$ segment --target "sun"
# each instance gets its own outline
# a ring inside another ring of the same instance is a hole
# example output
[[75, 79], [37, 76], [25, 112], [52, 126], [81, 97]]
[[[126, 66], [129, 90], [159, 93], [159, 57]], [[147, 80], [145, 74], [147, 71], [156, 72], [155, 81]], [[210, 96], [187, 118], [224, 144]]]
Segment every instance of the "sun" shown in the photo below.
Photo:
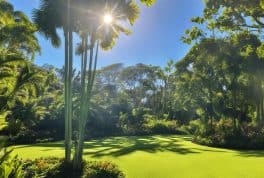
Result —
[[111, 24], [113, 20], [113, 19], [112, 15], [108, 14], [105, 14], [104, 17], [104, 23], [107, 24]]

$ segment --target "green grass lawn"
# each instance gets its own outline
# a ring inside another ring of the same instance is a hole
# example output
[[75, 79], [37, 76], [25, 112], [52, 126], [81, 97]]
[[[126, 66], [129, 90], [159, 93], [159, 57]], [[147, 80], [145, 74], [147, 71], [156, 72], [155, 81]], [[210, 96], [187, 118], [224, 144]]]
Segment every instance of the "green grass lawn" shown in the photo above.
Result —
[[[118, 165], [126, 174], [128, 178], [264, 178], [264, 151], [241, 151], [213, 148], [197, 145], [190, 142], [190, 137], [178, 136], [173, 135], [171, 136], [154, 136], [132, 137], [120, 137], [94, 140], [86, 142], [84, 155], [87, 160], [92, 160], [96, 159], [105, 160], [110, 160]], [[64, 155], [63, 144], [62, 142], [56, 142], [52, 143], [31, 145], [14, 146], [14, 153], [23, 158], [32, 158], [52, 156], [57, 156], [61, 157]]]

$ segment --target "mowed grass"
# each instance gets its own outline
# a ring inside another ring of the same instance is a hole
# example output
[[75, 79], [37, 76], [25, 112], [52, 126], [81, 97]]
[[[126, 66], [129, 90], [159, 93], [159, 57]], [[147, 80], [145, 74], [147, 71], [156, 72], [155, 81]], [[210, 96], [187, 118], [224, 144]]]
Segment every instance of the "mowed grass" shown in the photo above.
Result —
[[[264, 151], [240, 151], [224, 149], [212, 148], [193, 144], [188, 136], [180, 136], [170, 135], [168, 136], [154, 136], [132, 137], [120, 137], [92, 140], [85, 143], [84, 157], [88, 160], [106, 160], [114, 162], [124, 171], [128, 178], [264, 178]], [[64, 153], [63, 146], [63, 142], [53, 142], [55, 143], [50, 143], [31, 145], [14, 146], [14, 154], [18, 154], [22, 158], [33, 158], [54, 156], [63, 157]]]

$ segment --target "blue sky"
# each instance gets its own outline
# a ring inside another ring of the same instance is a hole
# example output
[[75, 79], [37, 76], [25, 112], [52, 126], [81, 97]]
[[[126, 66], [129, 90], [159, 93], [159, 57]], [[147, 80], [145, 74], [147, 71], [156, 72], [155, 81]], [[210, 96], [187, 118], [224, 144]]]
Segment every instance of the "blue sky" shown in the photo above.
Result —
[[[133, 32], [130, 36], [121, 35], [117, 42], [116, 46], [111, 51], [100, 51], [98, 65], [100, 67], [115, 63], [123, 63], [126, 65], [131, 65], [139, 63], [152, 64], [152, 65], [165, 66], [169, 58], [176, 61], [180, 59], [188, 52], [189, 46], [181, 42], [180, 39], [186, 29], [191, 27], [192, 25], [189, 18], [196, 16], [201, 15], [204, 7], [202, 0], [157, 0], [156, 4], [149, 8], [142, 5], [141, 8], [141, 13], [140, 17], [134, 26], [131, 28]], [[57, 49], [53, 48], [48, 40], [46, 40], [42, 35], [37, 34], [42, 50], [41, 55], [36, 56], [35, 63], [39, 65], [47, 64], [51, 64], [57, 67], [61, 67], [64, 62], [64, 53], [63, 46]], [[9, 0], [14, 6], [16, 10], [21, 10], [31, 17], [32, 8], [37, 8], [39, 4], [39, 0], [29, 0], [25, 1], [19, 0]], [[80, 65], [80, 61], [79, 57], [74, 57], [74, 64], [78, 69]]]

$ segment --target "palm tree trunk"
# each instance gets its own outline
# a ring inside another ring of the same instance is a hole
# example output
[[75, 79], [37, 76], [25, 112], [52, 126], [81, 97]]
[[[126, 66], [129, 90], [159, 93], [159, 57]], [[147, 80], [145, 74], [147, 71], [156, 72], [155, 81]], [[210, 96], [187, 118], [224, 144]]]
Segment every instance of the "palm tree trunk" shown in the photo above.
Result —
[[68, 95], [69, 104], [68, 115], [69, 113], [68, 123], [69, 141], [69, 159], [71, 159], [71, 155], [72, 141], [72, 120], [73, 114], [72, 107], [72, 87], [73, 69], [73, 38], [71, 25], [70, 24], [69, 33], [69, 82], [69, 97]]
[[99, 41], [97, 41], [96, 51], [94, 65], [91, 82], [91, 88], [90, 86], [91, 90], [93, 89], [94, 81], [96, 73], [97, 67], [98, 56], [99, 48]]
[[72, 71], [72, 32], [70, 22], [70, 16], [71, 18], [70, 9], [70, 0], [68, 0], [67, 3], [67, 22], [66, 26], [64, 30], [65, 36], [65, 77], [64, 75], [65, 83], [65, 93], [64, 97], [65, 101], [65, 160], [70, 163], [71, 157], [71, 137], [72, 133], [71, 133], [72, 105], [71, 89]]
[[69, 92], [68, 88], [69, 70], [68, 72], [69, 66], [68, 68], [69, 64], [68, 58], [69, 54], [68, 42], [69, 42], [68, 30], [65, 30], [65, 59], [64, 76], [64, 99], [65, 107], [64, 105], [65, 111], [65, 159], [66, 161], [70, 161], [69, 150], [69, 133], [68, 129], [69, 127], [68, 123], [69, 117], [69, 103], [68, 98]]
[[[99, 42], [97, 43], [96, 52], [95, 58], [94, 60], [93, 51], [94, 53], [93, 44], [90, 50], [89, 68], [88, 71], [88, 78], [87, 89], [85, 95], [87, 96], [81, 96], [84, 98], [84, 102], [82, 103], [81, 104], [81, 115], [79, 127], [79, 137], [78, 141], [75, 155], [74, 160], [74, 167], [75, 169], [79, 169], [81, 166], [82, 160], [83, 150], [85, 135], [85, 128], [87, 120], [90, 114], [90, 101], [92, 93], [92, 89], [94, 81], [95, 76], [96, 74], [96, 70], [98, 55]], [[82, 90], [85, 90], [85, 85], [82, 85]], [[93, 69], [92, 68], [92, 64], [94, 64]], [[84, 56], [86, 56], [85, 58], [87, 59], [87, 55]]]
[[84, 42], [83, 59], [82, 64], [83, 64], [82, 68], [81, 79], [81, 98], [80, 115], [78, 128], [79, 132], [78, 139], [75, 152], [73, 165], [74, 167], [74, 169], [79, 169], [81, 165], [82, 152], [83, 146], [84, 137], [85, 125], [86, 124], [85, 122], [87, 118], [87, 110], [86, 112], [87, 106], [86, 97], [87, 93], [86, 88], [86, 82], [85, 82], [87, 71], [86, 73], [87, 61], [87, 52], [88, 50], [87, 37], [85, 37]]
[[90, 87], [91, 89], [92, 79], [92, 66], [93, 62], [94, 50], [94, 38], [92, 34], [90, 41], [91, 41], [90, 44], [91, 44], [90, 53], [89, 65], [88, 72], [88, 78], [87, 93], [88, 93], [87, 96], [87, 100], [88, 102], [89, 94], [91, 92]]
[[79, 156], [78, 157], [78, 164], [81, 164], [83, 151], [83, 147], [85, 135], [85, 130], [86, 122], [88, 118], [90, 111], [90, 103], [91, 87], [92, 71], [93, 57], [93, 53], [94, 47], [92, 43], [93, 43], [93, 38], [91, 38], [91, 42], [90, 55], [88, 71], [88, 80], [86, 92], [86, 96], [83, 97], [87, 99], [86, 100], [84, 106], [84, 111], [82, 111], [86, 114], [83, 114], [83, 118], [81, 118], [80, 132], [79, 135], [79, 146], [77, 151]]

